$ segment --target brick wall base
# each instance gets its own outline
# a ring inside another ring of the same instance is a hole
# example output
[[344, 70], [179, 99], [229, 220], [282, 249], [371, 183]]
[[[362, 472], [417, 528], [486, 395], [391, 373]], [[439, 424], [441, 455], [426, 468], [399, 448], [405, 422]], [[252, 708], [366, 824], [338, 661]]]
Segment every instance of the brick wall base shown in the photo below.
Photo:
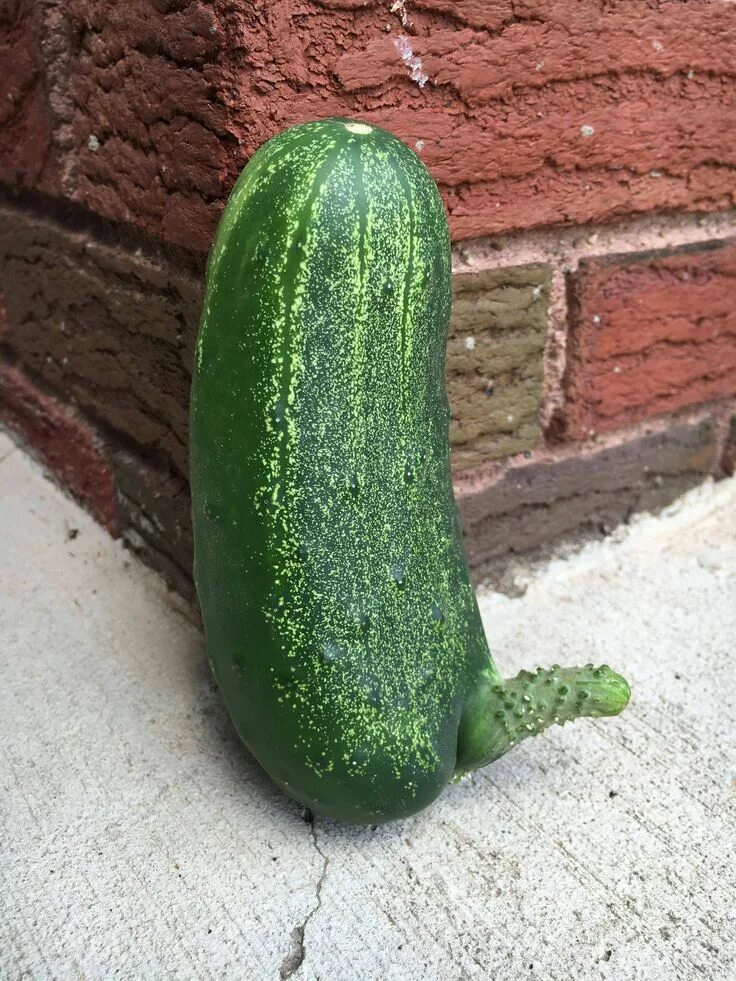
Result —
[[0, 105], [0, 417], [97, 518], [191, 597], [191, 535], [188, 494], [188, 396], [206, 253], [234, 179], [260, 144], [290, 125], [320, 117], [349, 116], [388, 128], [416, 150], [438, 183], [455, 243], [454, 311], [448, 345], [447, 386], [451, 407], [452, 463], [473, 572], [501, 576], [504, 563], [581, 534], [601, 534], [638, 509], [658, 508], [701, 479], [732, 473], [736, 464], [736, 159], [732, 134], [736, 123], [736, 4], [727, 0], [261, 0], [9, 0], [0, 6], [0, 70], [5, 84]]
[[[473, 581], [511, 590], [506, 578], [509, 567], [546, 557], [561, 545], [572, 546], [608, 534], [639, 511], [656, 512], [710, 476], [717, 478], [736, 473], [736, 403], [725, 406], [729, 416], [726, 432], [719, 439], [717, 419], [725, 407], [717, 404], [702, 406], [687, 418], [663, 418], [603, 440], [527, 452], [458, 474], [455, 487]], [[0, 363], [0, 425], [42, 463], [56, 482], [82, 504], [111, 534], [122, 537], [127, 546], [188, 601], [197, 603], [192, 578], [192, 537], [188, 481], [173, 468], [144, 458], [107, 430], [103, 433], [14, 368]]]
[[0, 362], [0, 422], [29, 448], [61, 486], [65, 488], [113, 535], [118, 531], [117, 510], [112, 472], [109, 459], [94, 428], [67, 407], [45, 393], [35, 385], [17, 368]]
[[[605, 534], [638, 510], [657, 510], [700, 481], [733, 473], [736, 456], [736, 326], [730, 214], [699, 221], [674, 217], [659, 221], [658, 236], [674, 243], [669, 249], [651, 248], [651, 226], [607, 226], [599, 233], [607, 254], [596, 254], [597, 232], [585, 229], [585, 249], [570, 239], [513, 241], [495, 249], [487, 239], [457, 248], [453, 317], [448, 346], [447, 386], [452, 408], [451, 441], [454, 478], [473, 576], [502, 586], [508, 564], [547, 552], [557, 544]], [[43, 197], [6, 195], [0, 204], [0, 422], [30, 447], [56, 480], [188, 599], [194, 599], [187, 459], [187, 429], [190, 370], [203, 284], [203, 260], [77, 210], [51, 207]]]

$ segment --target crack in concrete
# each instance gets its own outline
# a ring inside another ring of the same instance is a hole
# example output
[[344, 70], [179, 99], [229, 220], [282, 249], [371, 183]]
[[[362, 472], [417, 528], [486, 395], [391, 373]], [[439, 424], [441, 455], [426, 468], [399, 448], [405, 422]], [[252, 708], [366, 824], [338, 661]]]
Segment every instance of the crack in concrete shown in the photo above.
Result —
[[316, 913], [321, 909], [322, 901], [322, 890], [329, 864], [329, 858], [322, 850], [318, 842], [317, 832], [313, 813], [307, 809], [304, 816], [305, 821], [309, 824], [314, 848], [322, 859], [322, 868], [316, 884], [314, 905], [307, 914], [303, 922], [292, 929], [290, 936], [290, 948], [281, 965], [279, 975], [281, 981], [286, 981], [294, 975], [303, 965], [306, 955], [305, 935], [308, 924]]

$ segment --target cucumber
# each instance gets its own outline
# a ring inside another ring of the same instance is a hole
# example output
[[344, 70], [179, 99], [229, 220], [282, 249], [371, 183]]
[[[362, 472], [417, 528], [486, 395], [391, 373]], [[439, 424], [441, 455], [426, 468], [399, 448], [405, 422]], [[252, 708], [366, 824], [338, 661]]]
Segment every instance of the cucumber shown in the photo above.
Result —
[[504, 683], [491, 660], [468, 572], [451, 480], [444, 367], [451, 298], [450, 238], [442, 201], [428, 170], [406, 145], [382, 129], [345, 119], [328, 119], [292, 127], [260, 148], [238, 179], [222, 218], [208, 262], [206, 295], [195, 355], [191, 407], [191, 481], [196, 583], [203, 616], [209, 660], [238, 733], [267, 772], [288, 794], [316, 812], [343, 821], [376, 823], [409, 815], [428, 805], [453, 777], [497, 758], [517, 742], [556, 721], [620, 712], [630, 694], [624, 681], [605, 667], [542, 671]]

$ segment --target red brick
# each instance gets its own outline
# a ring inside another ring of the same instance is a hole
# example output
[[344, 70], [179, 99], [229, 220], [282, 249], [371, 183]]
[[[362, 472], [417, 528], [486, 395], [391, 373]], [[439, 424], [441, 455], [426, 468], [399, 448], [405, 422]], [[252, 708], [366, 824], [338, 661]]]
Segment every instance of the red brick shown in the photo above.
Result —
[[[714, 422], [706, 418], [696, 423], [678, 425], [645, 433], [610, 446], [587, 446], [583, 452], [570, 452], [570, 446], [528, 462], [519, 458], [500, 472], [496, 480], [466, 478], [456, 489], [462, 519], [468, 560], [477, 580], [489, 572], [502, 574], [509, 557], [524, 555], [538, 556], [556, 542], [603, 536], [638, 511], [657, 511], [713, 473], [718, 451]], [[498, 586], [499, 576], [490, 577]]]
[[[70, 15], [80, 43], [74, 66], [76, 198], [93, 209], [188, 247], [205, 250], [235, 175], [258, 146], [288, 124], [334, 114], [357, 116], [390, 128], [411, 144], [423, 141], [422, 155], [440, 184], [456, 239], [557, 223], [595, 221], [672, 208], [702, 211], [731, 207], [736, 201], [733, 176], [736, 159], [733, 65], [736, 61], [736, 6], [702, 0], [609, 0], [417, 0], [407, 6], [412, 23], [407, 26], [380, 0], [280, 0], [150, 3], [146, 0], [71, 0]], [[412, 81], [395, 42], [404, 33], [430, 78], [424, 88]]]
[[569, 280], [572, 320], [569, 336], [564, 430], [569, 436], [584, 437], [591, 431], [605, 431], [658, 414], [736, 393], [736, 243], [716, 243], [663, 254], [614, 257], [583, 262]]
[[159, 571], [171, 586], [188, 599], [194, 599], [192, 576], [193, 549], [191, 519], [191, 507], [188, 481], [169, 471], [144, 462], [126, 451], [119, 451], [112, 455], [118, 501], [121, 537], [146, 563]]
[[50, 159], [51, 125], [46, 106], [40, 45], [41, 37], [38, 5], [29, 0], [8, 0], [0, 6], [0, 77], [3, 81], [0, 102], [0, 179], [12, 184], [50, 187], [53, 183], [53, 163]]
[[225, 38], [215, 12], [222, 3], [152, 3], [142, 0], [121, 4], [114, 0], [71, 0], [69, 13], [79, 38], [79, 50], [74, 63], [74, 135], [77, 173], [75, 197], [91, 209], [111, 218], [134, 223], [147, 231], [189, 248], [206, 249], [224, 201], [239, 167], [231, 151], [235, 139], [228, 129], [224, 100], [225, 78], [216, 63]]
[[112, 470], [98, 445], [93, 430], [68, 409], [36, 388], [27, 377], [14, 367], [0, 363], [0, 421], [20, 435], [59, 482], [76, 497], [111, 534], [115, 534], [117, 522], [117, 509]]
[[147, 455], [165, 459], [183, 474], [188, 472], [187, 432], [190, 371], [199, 316], [203, 275], [184, 272], [164, 256], [131, 252], [117, 244], [107, 244], [50, 220], [36, 217], [20, 209], [0, 206], [0, 287], [6, 300], [8, 329], [4, 340], [18, 365], [64, 399], [72, 402], [89, 418], [135, 442]]

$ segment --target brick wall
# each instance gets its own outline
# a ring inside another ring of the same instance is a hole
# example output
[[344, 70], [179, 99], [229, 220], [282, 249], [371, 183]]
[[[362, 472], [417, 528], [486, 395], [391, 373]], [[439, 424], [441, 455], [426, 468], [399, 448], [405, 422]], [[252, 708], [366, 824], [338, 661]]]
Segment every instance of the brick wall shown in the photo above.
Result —
[[454, 470], [471, 562], [477, 574], [502, 575], [510, 557], [580, 533], [601, 534], [639, 509], [659, 507], [707, 476], [732, 472], [736, 455], [736, 145], [736, 5], [723, 0], [312, 0], [7, 0], [0, 8], [0, 65], [7, 94], [0, 108], [0, 417], [113, 533], [121, 535], [184, 592], [190, 592], [191, 535], [187, 493], [187, 399], [206, 252], [234, 178], [259, 144], [287, 125], [332, 113], [354, 116], [392, 129], [420, 153], [441, 187], [455, 240], [454, 313], [447, 355]]

